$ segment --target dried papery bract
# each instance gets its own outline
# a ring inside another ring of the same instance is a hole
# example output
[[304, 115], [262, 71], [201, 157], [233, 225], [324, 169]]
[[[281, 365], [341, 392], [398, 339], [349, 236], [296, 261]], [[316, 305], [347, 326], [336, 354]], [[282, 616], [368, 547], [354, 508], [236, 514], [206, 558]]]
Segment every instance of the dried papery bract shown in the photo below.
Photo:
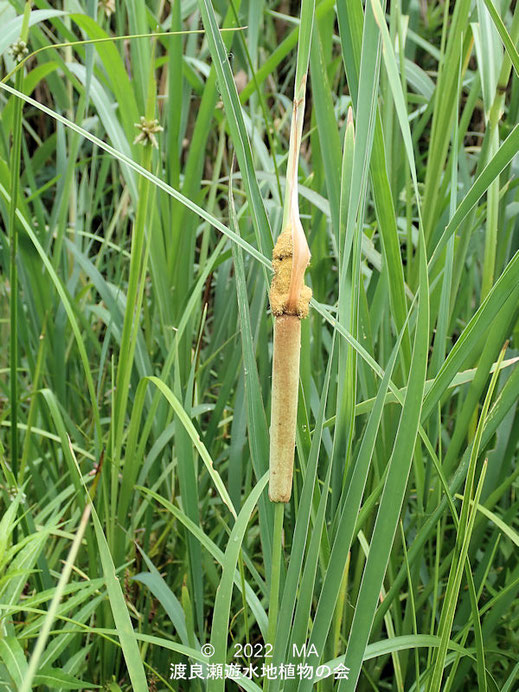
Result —
[[310, 253], [299, 215], [298, 202], [297, 171], [304, 110], [304, 93], [306, 82], [306, 75], [301, 82], [298, 95], [294, 101], [287, 176], [287, 191], [283, 229], [279, 236], [273, 251], [273, 262], [274, 276], [270, 291], [270, 306], [275, 317], [273, 351], [272, 400], [271, 414], [269, 498], [274, 502], [288, 503], [291, 497], [297, 413], [301, 333], [300, 320], [308, 315], [309, 304], [312, 293], [310, 288], [304, 285], [304, 274], [310, 258]]

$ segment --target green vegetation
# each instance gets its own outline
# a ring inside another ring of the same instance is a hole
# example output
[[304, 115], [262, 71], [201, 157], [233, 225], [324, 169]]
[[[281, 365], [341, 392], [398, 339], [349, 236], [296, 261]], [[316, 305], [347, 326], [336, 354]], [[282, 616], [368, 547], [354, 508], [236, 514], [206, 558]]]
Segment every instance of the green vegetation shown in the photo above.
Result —
[[[0, 269], [0, 690], [267, 690], [271, 692], [516, 690], [519, 683], [519, 464], [519, 247], [517, 166], [519, 147], [519, 6], [510, 0], [365, 0], [251, 0], [45, 1], [0, 0]], [[302, 320], [295, 464], [289, 503], [268, 501], [273, 319], [268, 303], [272, 249], [296, 205], [312, 256], [304, 278], [313, 291], [308, 319]], [[306, 99], [294, 200], [289, 149], [294, 93]]]

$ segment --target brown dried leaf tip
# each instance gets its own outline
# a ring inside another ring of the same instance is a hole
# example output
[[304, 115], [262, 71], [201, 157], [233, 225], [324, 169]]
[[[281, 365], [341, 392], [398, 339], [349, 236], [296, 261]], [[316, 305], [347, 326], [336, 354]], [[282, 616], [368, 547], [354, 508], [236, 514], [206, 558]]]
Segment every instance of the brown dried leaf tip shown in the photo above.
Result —
[[295, 315], [301, 319], [308, 316], [310, 300], [312, 296], [312, 290], [301, 281], [300, 287], [295, 305], [291, 305], [289, 298], [291, 285], [293, 258], [293, 244], [292, 231], [290, 226], [280, 234], [274, 247], [272, 264], [274, 273], [269, 295], [270, 304], [272, 312], [275, 316], [286, 315]]

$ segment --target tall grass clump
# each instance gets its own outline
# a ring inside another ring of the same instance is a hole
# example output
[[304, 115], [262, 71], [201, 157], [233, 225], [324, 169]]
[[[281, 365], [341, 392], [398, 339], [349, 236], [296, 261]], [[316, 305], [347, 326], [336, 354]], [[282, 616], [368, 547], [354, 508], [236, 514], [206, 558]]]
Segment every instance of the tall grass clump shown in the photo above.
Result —
[[0, 690], [267, 690], [271, 692], [351, 690], [516, 690], [519, 677], [518, 445], [519, 441], [519, 253], [517, 164], [519, 148], [519, 10], [512, 0], [354, 1], [198, 0], [56, 3], [0, 1], [0, 397]]

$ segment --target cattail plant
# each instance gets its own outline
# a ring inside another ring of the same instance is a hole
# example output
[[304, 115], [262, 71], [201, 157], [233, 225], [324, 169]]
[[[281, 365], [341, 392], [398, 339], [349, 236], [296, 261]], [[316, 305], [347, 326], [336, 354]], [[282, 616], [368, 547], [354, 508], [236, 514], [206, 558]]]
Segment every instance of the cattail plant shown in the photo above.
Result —
[[[298, 56], [289, 148], [283, 226], [273, 251], [273, 262], [274, 276], [270, 290], [270, 303], [272, 312], [275, 317], [273, 351], [272, 400], [271, 412], [269, 497], [272, 502], [286, 503], [290, 500], [292, 483], [297, 410], [301, 333], [300, 320], [308, 315], [311, 289], [304, 285], [304, 274], [310, 258], [310, 252], [299, 216], [297, 174], [304, 114], [308, 61], [308, 50], [301, 51], [301, 42]], [[302, 8], [302, 20], [308, 20], [307, 27], [311, 34], [313, 7], [305, 18], [304, 7]]]

